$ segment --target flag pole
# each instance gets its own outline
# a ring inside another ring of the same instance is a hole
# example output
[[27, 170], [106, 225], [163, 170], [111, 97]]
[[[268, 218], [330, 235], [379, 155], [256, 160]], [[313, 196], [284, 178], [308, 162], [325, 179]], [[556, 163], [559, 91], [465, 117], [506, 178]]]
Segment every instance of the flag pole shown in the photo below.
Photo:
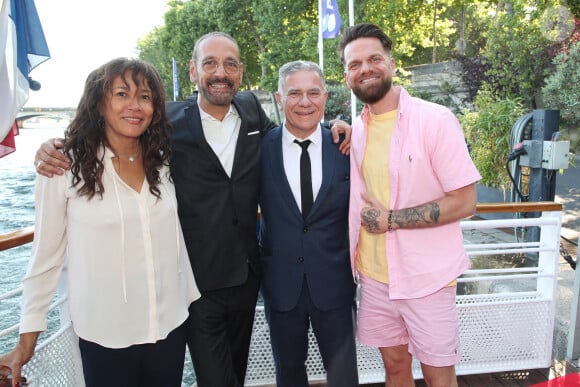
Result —
[[173, 99], [174, 103], [176, 101], [179, 94], [179, 85], [178, 72], [176, 59], [173, 56], [172, 60], [172, 64], [173, 84]]
[[[351, 92], [351, 124], [353, 123], [357, 115], [356, 102], [356, 97], [352, 91]], [[354, 0], [350, 0], [348, 1], [349, 13], [349, 26], [353, 26], [354, 24]]]
[[324, 74], [323, 65], [323, 16], [324, 18], [323, 11], [322, 0], [318, 0], [318, 12], [319, 16], [318, 31], [318, 43], [319, 61], [319, 65]]

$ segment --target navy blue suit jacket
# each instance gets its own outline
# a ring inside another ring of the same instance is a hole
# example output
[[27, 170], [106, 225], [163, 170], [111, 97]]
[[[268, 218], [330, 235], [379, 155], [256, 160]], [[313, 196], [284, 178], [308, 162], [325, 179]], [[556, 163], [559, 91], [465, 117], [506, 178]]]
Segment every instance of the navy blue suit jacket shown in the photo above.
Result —
[[282, 126], [269, 131], [262, 140], [261, 161], [261, 183], [260, 206], [261, 213], [260, 246], [260, 261], [262, 273], [262, 294], [269, 307], [282, 312], [290, 310], [297, 305], [305, 275], [313, 303], [319, 310], [330, 310], [353, 302], [355, 287], [350, 265], [348, 234], [348, 211], [350, 180], [349, 158], [340, 153], [337, 145], [332, 142], [331, 131], [322, 128], [322, 163], [323, 177], [320, 189], [308, 217], [304, 220], [288, 183], [284, 169], [282, 151]]

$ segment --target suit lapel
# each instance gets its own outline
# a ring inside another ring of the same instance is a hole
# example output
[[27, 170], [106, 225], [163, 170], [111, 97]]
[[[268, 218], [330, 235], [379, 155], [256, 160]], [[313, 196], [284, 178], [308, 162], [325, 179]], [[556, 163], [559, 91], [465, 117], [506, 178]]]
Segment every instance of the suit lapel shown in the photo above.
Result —
[[239, 165], [241, 154], [245, 146], [244, 141], [246, 141], [248, 136], [248, 119], [244, 115], [246, 114], [246, 110], [240, 107], [237, 99], [234, 97], [232, 103], [236, 110], [240, 118], [240, 128], [238, 133], [238, 137], [236, 140], [236, 144], [234, 157], [231, 175], [234, 176], [236, 170]]
[[309, 217], [316, 212], [318, 208], [324, 201], [329, 191], [335, 172], [335, 167], [338, 162], [337, 157], [340, 157], [340, 152], [333, 148], [338, 146], [332, 142], [331, 132], [327, 130], [322, 129], [322, 183], [311, 210], [309, 214]]
[[271, 146], [267, 147], [269, 153], [266, 159], [269, 165], [261, 167], [267, 169], [271, 175], [271, 179], [274, 183], [280, 195], [280, 200], [287, 205], [291, 207], [292, 212], [294, 212], [297, 217], [302, 218], [301, 212], [294, 197], [288, 181], [284, 166], [282, 148], [282, 127], [280, 126], [272, 130], [275, 134], [269, 139], [271, 142]]
[[190, 99], [191, 103], [184, 110], [187, 124], [194, 140], [199, 146], [199, 147], [213, 164], [227, 176], [227, 175], [219, 159], [207, 141], [204, 134], [203, 129], [200, 112], [197, 102], [197, 98], [194, 97]]

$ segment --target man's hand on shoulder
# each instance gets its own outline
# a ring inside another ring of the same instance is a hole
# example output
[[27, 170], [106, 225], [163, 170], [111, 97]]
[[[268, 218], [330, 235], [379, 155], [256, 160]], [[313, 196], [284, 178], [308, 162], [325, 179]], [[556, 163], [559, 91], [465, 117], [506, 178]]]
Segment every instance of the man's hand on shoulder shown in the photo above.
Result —
[[339, 149], [343, 154], [348, 156], [350, 153], [350, 142], [351, 138], [352, 130], [351, 126], [346, 122], [342, 120], [336, 119], [330, 121], [330, 127], [332, 134], [334, 143], [338, 143], [340, 140], [340, 135], [343, 134], [345, 135], [344, 140], [339, 144]]
[[35, 155], [34, 163], [37, 173], [47, 177], [53, 177], [54, 174], [63, 175], [66, 169], [70, 168], [70, 161], [67, 156], [58, 150], [63, 148], [64, 144], [64, 140], [59, 138], [54, 138], [48, 140], [41, 144]]

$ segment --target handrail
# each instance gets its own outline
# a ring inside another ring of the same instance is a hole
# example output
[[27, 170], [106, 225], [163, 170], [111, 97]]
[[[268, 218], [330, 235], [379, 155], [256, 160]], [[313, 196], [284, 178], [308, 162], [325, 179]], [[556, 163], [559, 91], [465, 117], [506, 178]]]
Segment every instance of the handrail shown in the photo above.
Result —
[[[501, 202], [493, 203], [478, 203], [476, 209], [476, 213], [493, 213], [528, 212], [553, 211], [562, 211], [562, 204], [554, 202], [544, 201], [546, 202], [530, 202], [508, 203]], [[9, 233], [0, 235], [0, 251], [2, 251], [29, 243], [33, 241], [34, 233], [34, 225], [26, 228]]]
[[9, 233], [0, 235], [0, 251], [3, 251], [29, 243], [33, 241], [34, 233], [34, 225], [26, 228], [22, 229]]
[[478, 203], [476, 209], [476, 213], [505, 213], [530, 212], [553, 211], [562, 211], [562, 204], [548, 201], [543, 202], [511, 202], [507, 203], [503, 202], [491, 203]]
[[[527, 253], [532, 251], [538, 254], [537, 265], [530, 267], [481, 268], [471, 269], [457, 280], [462, 290], [457, 295], [458, 312], [465, 352], [469, 354], [457, 367], [458, 374], [470, 374], [545, 367], [551, 360], [551, 345], [553, 338], [557, 268], [558, 244], [560, 234], [562, 204], [550, 202], [521, 203], [481, 203], [477, 205], [475, 217], [461, 220], [461, 229], [466, 230], [464, 244], [469, 256], [502, 255], [518, 252]], [[80, 355], [69, 350], [63, 352], [62, 348], [75, 348], [75, 339], [66, 308], [59, 311], [61, 320], [61, 330], [53, 336], [56, 344], [49, 342], [45, 349], [38, 351], [27, 371], [33, 377], [54, 380], [51, 384], [60, 384], [56, 380], [66, 380], [68, 385], [81, 385], [82, 377], [78, 360]], [[268, 329], [262, 306], [257, 306], [251, 352], [257, 353], [262, 361], [249, 363], [247, 380], [249, 386], [260, 386], [271, 385], [275, 373], [270, 347]], [[357, 343], [357, 356], [364, 366], [358, 370], [361, 384], [374, 383], [385, 379], [379, 352]], [[34, 241], [34, 226], [0, 236], [0, 251]], [[540, 226], [540, 240], [532, 242], [514, 242], [512, 236], [502, 231], [507, 227], [531, 227]], [[316, 359], [307, 369], [312, 382], [324, 380], [322, 364], [315, 345], [312, 349], [312, 358]], [[54, 364], [54, 353], [68, 358], [67, 362], [73, 366], [66, 368], [67, 377], [60, 368], [54, 376], [43, 368], [46, 363]], [[481, 213], [513, 213], [513, 219], [477, 219]], [[534, 332], [525, 332], [521, 330], [522, 320], [534, 326]], [[419, 379], [422, 375], [419, 365], [413, 362], [413, 377]], [[542, 212], [541, 217], [526, 218], [516, 213]], [[7, 327], [11, 332], [15, 327]]]

